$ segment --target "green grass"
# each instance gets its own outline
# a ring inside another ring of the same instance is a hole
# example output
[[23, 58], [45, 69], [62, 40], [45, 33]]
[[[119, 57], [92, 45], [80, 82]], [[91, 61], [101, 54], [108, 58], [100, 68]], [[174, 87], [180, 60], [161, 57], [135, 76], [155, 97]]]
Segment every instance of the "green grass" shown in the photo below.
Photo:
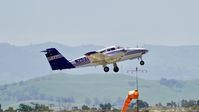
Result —
[[[92, 101], [90, 102], [93, 103], [93, 99], [98, 98], [99, 100], [104, 102], [107, 101], [115, 102], [118, 97], [125, 98], [129, 90], [135, 89], [135, 85], [129, 85], [129, 83], [135, 82], [135, 78], [130, 76], [119, 74], [121, 75], [111, 74], [97, 74], [81, 75], [59, 74], [50, 75], [26, 81], [22, 83], [12, 84], [9, 85], [5, 88], [0, 90], [0, 101], [3, 106], [11, 105], [18, 103], [15, 97], [10, 97], [14, 94], [24, 94], [28, 96], [30, 91], [34, 88], [38, 89], [38, 92], [34, 94], [44, 94], [50, 97], [74, 97], [76, 102], [72, 105], [81, 105], [85, 104], [85, 99], [88, 98]], [[174, 87], [170, 88], [164, 85], [160, 85], [159, 81], [139, 79], [140, 99], [147, 101], [149, 104], [153, 105], [159, 102], [163, 103], [163, 104], [172, 100], [178, 102], [183, 99], [199, 99], [199, 80], [181, 81], [180, 82], [183, 86], [182, 88], [178, 88]], [[39, 99], [38, 102], [41, 102]], [[38, 101], [33, 99], [34, 101]], [[49, 101], [42, 101], [47, 102]]]

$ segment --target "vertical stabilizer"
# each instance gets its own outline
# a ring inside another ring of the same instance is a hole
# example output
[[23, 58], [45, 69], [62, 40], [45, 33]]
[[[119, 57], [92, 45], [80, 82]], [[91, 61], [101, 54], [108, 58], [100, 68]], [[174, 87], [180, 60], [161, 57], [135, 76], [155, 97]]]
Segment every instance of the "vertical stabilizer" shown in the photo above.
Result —
[[63, 55], [59, 53], [59, 51], [54, 48], [51, 48], [47, 49], [44, 51], [41, 52], [46, 52], [46, 54], [45, 54], [47, 58], [47, 61], [48, 59], [50, 65], [52, 69], [53, 70], [57, 70], [68, 69], [75, 68], [74, 65], [71, 64]]

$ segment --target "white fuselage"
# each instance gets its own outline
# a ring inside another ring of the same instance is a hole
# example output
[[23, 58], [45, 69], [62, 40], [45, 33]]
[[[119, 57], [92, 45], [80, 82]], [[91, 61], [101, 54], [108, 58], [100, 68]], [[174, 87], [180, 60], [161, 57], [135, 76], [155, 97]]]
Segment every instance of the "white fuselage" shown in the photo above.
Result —
[[140, 65], [144, 65], [146, 63], [142, 60], [141, 56], [148, 52], [148, 50], [144, 48], [126, 48], [118, 46], [112, 46], [96, 51], [92, 51], [88, 52], [83, 56], [78, 58], [71, 61], [69, 61], [55, 48], [49, 48], [41, 52], [45, 52], [46, 53], [45, 55], [52, 69], [52, 70], [56, 70], [69, 69], [83, 67], [93, 66], [102, 65], [102, 68], [103, 66], [105, 72], [108, 72], [109, 70], [108, 64], [113, 64], [113, 70], [114, 72], [118, 72], [119, 71], [119, 67], [117, 66], [117, 62], [123, 61], [131, 59], [139, 58], [141, 59], [140, 64]]
[[113, 50], [113, 46], [111, 51], [111, 48], [110, 50], [111, 46], [110, 48], [106, 48], [98, 51], [96, 52], [99, 52], [109, 57], [107, 58], [105, 58], [103, 62], [99, 63], [93, 63], [92, 60], [90, 60], [87, 56], [83, 56], [78, 58], [71, 61], [70, 62], [76, 67], [84, 67], [93, 66], [102, 65], [104, 66], [108, 64], [112, 64], [122, 61], [128, 60], [130, 59], [141, 58], [143, 54], [147, 53], [148, 51], [147, 49], [143, 48], [115, 48], [115, 46]]

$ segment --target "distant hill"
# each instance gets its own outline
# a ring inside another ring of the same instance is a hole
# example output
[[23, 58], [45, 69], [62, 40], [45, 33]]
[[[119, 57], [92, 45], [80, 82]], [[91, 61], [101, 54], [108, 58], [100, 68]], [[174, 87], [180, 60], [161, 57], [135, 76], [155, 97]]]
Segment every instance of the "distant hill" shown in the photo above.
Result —
[[[81, 75], [59, 74], [54, 74], [22, 82], [5, 85], [0, 86], [0, 100], [1, 104], [5, 107], [6, 106], [18, 104], [24, 102], [40, 102], [48, 104], [52, 103], [56, 105], [61, 104], [67, 104], [76, 105], [76, 106], [85, 104], [90, 105], [97, 105], [100, 103], [110, 102], [116, 106], [121, 106], [129, 90], [133, 90], [135, 87], [135, 78], [131, 76], [128, 76], [120, 74], [99, 74]], [[183, 99], [198, 99], [199, 89], [199, 80], [182, 81], [171, 79], [172, 80], [167, 79], [163, 79], [159, 81], [139, 79], [140, 99], [147, 101], [151, 105], [161, 102], [163, 104], [172, 100], [178, 102]]]
[[[2, 84], [20, 81], [21, 80], [25, 80], [29, 79], [46, 75], [52, 72], [44, 53], [39, 52], [48, 48], [55, 47], [69, 59], [76, 58], [91, 50], [102, 48], [101, 46], [86, 45], [75, 47], [70, 47], [55, 43], [47, 43], [34, 45], [22, 46], [16, 46], [5, 43], [0, 43], [0, 50], [2, 55], [0, 59], [0, 84]], [[67, 71], [62, 71], [65, 72]]]
[[[1, 58], [0, 59], [0, 84], [10, 83], [22, 80], [25, 80], [42, 76], [53, 73], [58, 73], [81, 74], [100, 73], [104, 73], [102, 67], [100, 66], [96, 68], [95, 67], [83, 68], [71, 70], [65, 70], [56, 72], [51, 70], [49, 65], [43, 53], [40, 53], [41, 50], [52, 47], [56, 47], [67, 59], [71, 59], [76, 58], [84, 54], [89, 51], [96, 50], [103, 48], [103, 46], [87, 45], [72, 47], [59, 44], [55, 43], [48, 43], [31, 45], [23, 46], [16, 46], [5, 43], [0, 43]], [[146, 45], [145, 47], [151, 51], [142, 58], [146, 61], [146, 65], [141, 67], [139, 64], [138, 60], [132, 60], [124, 62], [119, 63], [120, 69], [120, 73], [125, 74], [128, 69], [135, 69], [136, 65], [141, 69], [147, 69], [147, 74], [141, 74], [140, 77], [147, 79], [160, 79], [163, 77], [167, 78], [182, 79], [182, 80], [193, 79], [199, 78], [199, 68], [198, 70], [199, 63], [196, 58], [199, 57], [199, 46], [175, 46], [177, 47], [172, 46]], [[112, 65], [109, 66], [112, 68]], [[112, 71], [109, 73], [113, 73]]]

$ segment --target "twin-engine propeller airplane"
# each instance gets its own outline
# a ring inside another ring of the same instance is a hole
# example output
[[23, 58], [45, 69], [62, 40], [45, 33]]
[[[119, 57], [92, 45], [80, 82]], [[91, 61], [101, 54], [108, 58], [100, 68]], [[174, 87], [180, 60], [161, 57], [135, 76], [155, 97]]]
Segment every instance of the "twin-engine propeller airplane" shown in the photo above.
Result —
[[144, 48], [126, 48], [118, 46], [112, 46], [96, 51], [92, 51], [87, 53], [83, 56], [73, 60], [69, 61], [61, 54], [60, 55], [59, 51], [54, 48], [50, 48], [40, 52], [43, 52], [47, 53], [45, 54], [51, 66], [52, 70], [56, 70], [69, 69], [83, 67], [93, 66], [102, 65], [104, 69], [105, 73], [109, 71], [109, 67], [106, 66], [109, 64], [113, 64], [114, 68], [113, 69], [114, 72], [118, 72], [119, 70], [119, 68], [116, 63], [122, 61], [129, 60], [137, 58], [141, 60], [140, 63], [140, 65], [144, 65], [144, 61], [142, 59], [142, 55], [143, 55], [148, 52], [148, 50]]

